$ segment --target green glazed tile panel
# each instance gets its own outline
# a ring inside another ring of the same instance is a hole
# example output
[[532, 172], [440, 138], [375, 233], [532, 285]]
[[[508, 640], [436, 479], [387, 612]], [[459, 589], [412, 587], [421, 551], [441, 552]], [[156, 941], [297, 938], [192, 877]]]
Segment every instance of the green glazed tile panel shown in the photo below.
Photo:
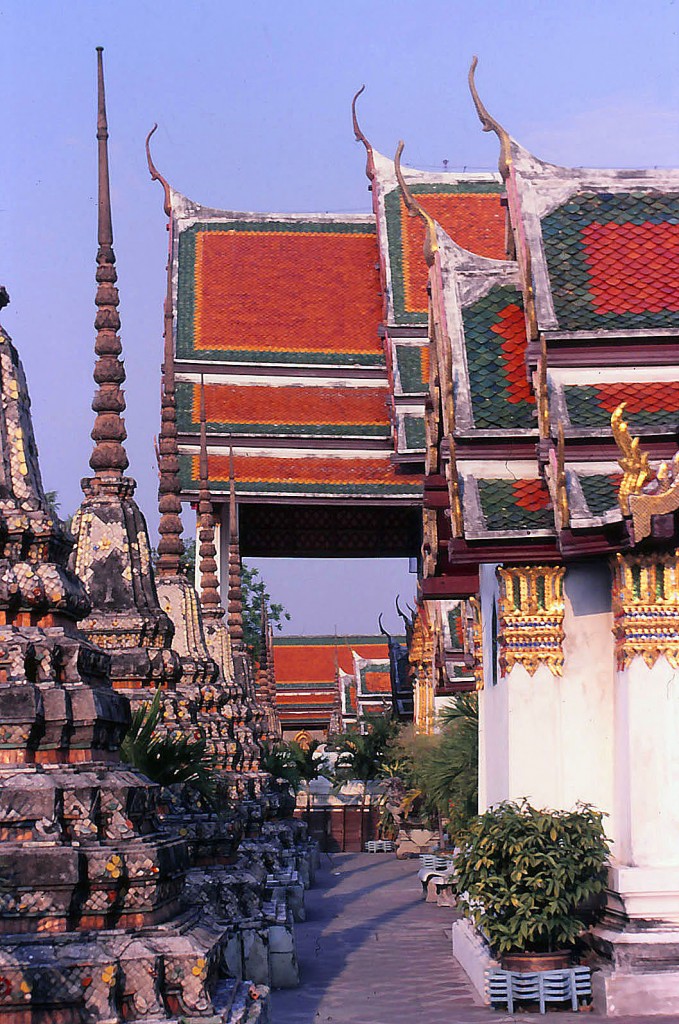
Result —
[[525, 326], [523, 318], [523, 300], [520, 292], [513, 288], [495, 286], [487, 295], [463, 311], [463, 318], [474, 424], [477, 429], [510, 428], [536, 429], [535, 406], [525, 372]]

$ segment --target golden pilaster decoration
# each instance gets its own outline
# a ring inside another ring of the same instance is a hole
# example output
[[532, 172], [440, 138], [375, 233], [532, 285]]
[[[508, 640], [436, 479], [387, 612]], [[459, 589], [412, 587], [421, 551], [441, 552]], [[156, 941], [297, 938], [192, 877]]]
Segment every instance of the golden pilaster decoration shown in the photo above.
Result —
[[457, 468], [455, 443], [452, 433], [449, 437], [449, 459], [446, 469], [451, 517], [452, 538], [456, 539], [464, 536], [464, 523]]
[[619, 505], [624, 516], [632, 518], [634, 539], [636, 545], [651, 533], [651, 517], [679, 511], [679, 451], [670, 463], [662, 462], [656, 472], [650, 465], [648, 455], [640, 451], [640, 438], [632, 438], [623, 416], [626, 403], [622, 402], [610, 417], [613, 434], [622, 455], [618, 461], [623, 471], [623, 476], [619, 489]]
[[429, 621], [429, 616], [424, 605], [420, 605], [414, 622], [412, 638], [409, 649], [409, 662], [413, 666], [414, 686], [414, 724], [416, 733], [428, 735], [433, 734], [435, 722], [434, 687], [434, 656], [436, 644], [436, 634]]
[[563, 581], [565, 566], [521, 566], [497, 569], [499, 585], [499, 614], [500, 667], [503, 674], [508, 674], [515, 665], [522, 665], [531, 676], [540, 665], [546, 665], [554, 675], [561, 675], [563, 667], [564, 614]]
[[612, 562], [614, 628], [617, 667], [621, 670], [627, 667], [635, 657], [642, 657], [648, 667], [652, 668], [660, 657], [664, 657], [675, 668], [679, 668], [679, 552], [667, 554], [637, 555], [618, 554]]
[[468, 601], [469, 638], [468, 642], [469, 650], [473, 657], [473, 669], [475, 680], [475, 687], [478, 692], [484, 688], [483, 656], [483, 637], [481, 607], [477, 597], [471, 596]]

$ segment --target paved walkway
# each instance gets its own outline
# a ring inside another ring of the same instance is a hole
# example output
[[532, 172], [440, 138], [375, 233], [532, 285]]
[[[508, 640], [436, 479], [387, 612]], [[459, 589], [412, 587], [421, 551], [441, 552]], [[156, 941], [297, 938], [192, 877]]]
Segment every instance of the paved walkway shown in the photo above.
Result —
[[[323, 865], [315, 886], [307, 895], [307, 922], [297, 925], [297, 941], [302, 981], [299, 989], [277, 991], [272, 994], [272, 1024], [473, 1024], [502, 1024], [506, 1022], [536, 1024], [541, 1018], [558, 1024], [593, 1023], [608, 1020], [597, 1015], [562, 1012], [544, 1018], [534, 1015], [511, 1015], [482, 1006], [451, 953], [450, 930], [455, 911], [423, 903], [415, 860], [399, 861], [392, 855], [346, 854], [321, 857]], [[653, 1024], [676, 1023], [676, 1018], [653, 1017]]]

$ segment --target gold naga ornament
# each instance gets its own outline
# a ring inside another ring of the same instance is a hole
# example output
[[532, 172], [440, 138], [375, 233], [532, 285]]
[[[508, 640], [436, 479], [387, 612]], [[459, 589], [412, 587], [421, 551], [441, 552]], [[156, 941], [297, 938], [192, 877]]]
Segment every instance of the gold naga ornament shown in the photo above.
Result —
[[670, 463], [662, 462], [656, 471], [650, 465], [648, 454], [640, 450], [640, 438], [631, 436], [623, 415], [626, 405], [623, 401], [611, 415], [611, 425], [614, 438], [621, 452], [619, 464], [623, 472], [618, 494], [618, 499], [622, 515], [632, 519], [633, 539], [635, 545], [651, 534], [651, 517], [676, 512], [679, 508], [679, 451], [675, 455]]

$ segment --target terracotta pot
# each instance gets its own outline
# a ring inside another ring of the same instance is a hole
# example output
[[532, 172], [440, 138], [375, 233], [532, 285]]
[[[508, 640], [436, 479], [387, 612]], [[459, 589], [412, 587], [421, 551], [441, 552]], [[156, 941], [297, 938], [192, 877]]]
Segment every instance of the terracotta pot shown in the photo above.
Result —
[[525, 973], [565, 969], [571, 967], [571, 950], [559, 950], [552, 952], [530, 952], [506, 955], [502, 957], [502, 965], [505, 970], [521, 973]]

